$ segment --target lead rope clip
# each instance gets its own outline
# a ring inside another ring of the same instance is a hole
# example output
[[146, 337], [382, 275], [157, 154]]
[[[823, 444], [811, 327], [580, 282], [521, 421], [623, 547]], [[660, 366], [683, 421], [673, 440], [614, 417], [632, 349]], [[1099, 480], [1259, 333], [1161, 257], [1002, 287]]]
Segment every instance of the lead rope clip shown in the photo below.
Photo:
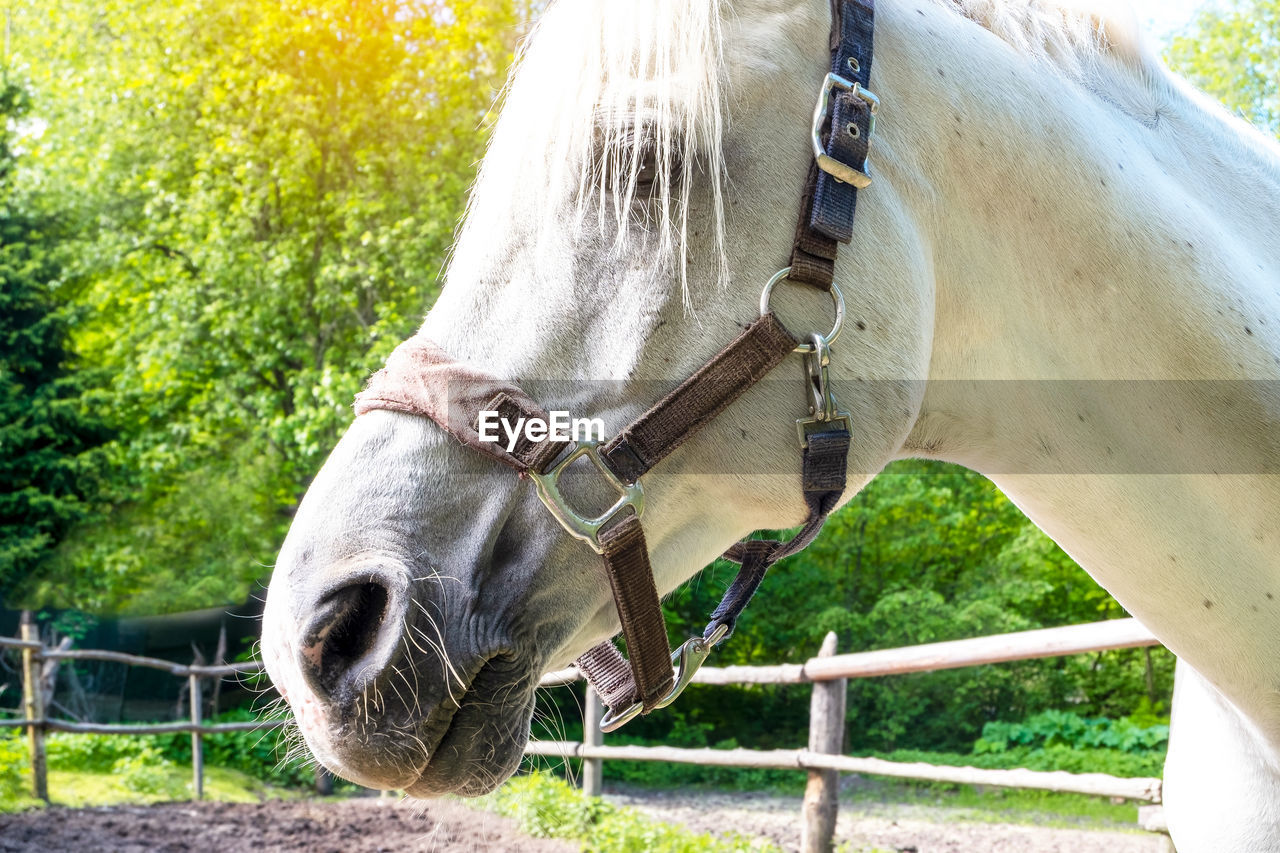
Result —
[[849, 412], [841, 411], [833, 393], [829, 379], [830, 341], [818, 332], [811, 335], [812, 348], [804, 353], [804, 381], [809, 400], [809, 417], [796, 420], [799, 442], [802, 448], [808, 448], [810, 434], [842, 425], [845, 431], [851, 432], [851, 418]]

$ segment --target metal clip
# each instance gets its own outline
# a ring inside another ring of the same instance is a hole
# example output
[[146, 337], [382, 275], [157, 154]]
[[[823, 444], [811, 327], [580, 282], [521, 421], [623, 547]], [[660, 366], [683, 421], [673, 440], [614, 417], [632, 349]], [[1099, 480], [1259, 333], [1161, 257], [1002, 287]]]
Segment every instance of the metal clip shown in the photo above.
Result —
[[[696, 636], [688, 639], [672, 653], [671, 661], [676, 670], [674, 684], [668, 693], [654, 705], [654, 710], [666, 707], [682, 694], [716, 645], [724, 639], [728, 632], [728, 625], [719, 625], [709, 637]], [[644, 709], [643, 703], [635, 703], [615, 715], [610, 710], [601, 718], [600, 727], [603, 732], [613, 732], [642, 713]]]
[[845, 430], [851, 432], [851, 418], [848, 412], [841, 411], [831, 389], [829, 379], [830, 341], [818, 333], [812, 333], [812, 350], [804, 355], [805, 385], [810, 397], [809, 409], [810, 417], [797, 420], [798, 437], [802, 448], [807, 448], [809, 433], [815, 431], [814, 427], [820, 425], [825, 427], [843, 423]]
[[822, 143], [821, 132], [828, 118], [833, 90], [838, 89], [848, 91], [868, 104], [870, 110], [869, 137], [875, 133], [875, 118], [880, 106], [880, 100], [876, 95], [859, 84], [833, 73], [828, 73], [824, 79], [814, 111], [811, 130], [813, 153], [819, 167], [839, 181], [850, 184], [858, 189], [866, 188], [873, 182], [868, 167], [865, 171], [835, 159], [827, 154]]

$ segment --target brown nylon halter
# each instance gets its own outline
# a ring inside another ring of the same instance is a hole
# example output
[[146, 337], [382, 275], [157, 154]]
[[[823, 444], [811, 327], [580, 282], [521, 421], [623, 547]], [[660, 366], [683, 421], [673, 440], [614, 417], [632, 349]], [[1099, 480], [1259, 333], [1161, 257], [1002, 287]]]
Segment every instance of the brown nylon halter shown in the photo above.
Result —
[[[510, 452], [479, 436], [480, 413], [493, 412], [510, 424], [521, 418], [549, 419], [547, 412], [516, 386], [451, 358], [432, 342], [416, 336], [399, 346], [355, 400], [356, 415], [383, 408], [428, 417], [467, 446], [509, 466], [533, 480], [544, 503], [570, 533], [602, 554], [630, 658], [624, 658], [611, 641], [596, 645], [575, 662], [611, 710], [602, 725], [607, 731], [673, 701], [711, 650], [728, 635], [771, 564], [803, 549], [814, 539], [845, 490], [850, 416], [839, 411], [827, 383], [828, 350], [839, 330], [844, 304], [834, 284], [834, 264], [839, 243], [851, 239], [857, 189], [870, 183], [865, 164], [878, 101], [867, 89], [871, 61], [874, 0], [832, 0], [831, 67], [820, 93], [812, 130], [815, 156], [804, 190], [790, 265], [767, 285], [759, 318], [687, 380], [602, 446], [520, 438]], [[702, 636], [690, 638], [672, 655], [640, 521], [643, 493], [639, 479], [796, 350], [805, 352], [811, 417], [797, 422], [801, 448], [801, 485], [809, 516], [798, 534], [789, 541], [749, 540], [737, 543], [723, 556], [742, 565]], [[772, 285], [784, 279], [832, 292], [837, 301], [837, 325], [827, 337], [816, 335], [802, 345], [767, 309]], [[558, 492], [558, 478], [567, 465], [585, 455], [621, 496], [615, 506], [594, 520], [580, 517]]]

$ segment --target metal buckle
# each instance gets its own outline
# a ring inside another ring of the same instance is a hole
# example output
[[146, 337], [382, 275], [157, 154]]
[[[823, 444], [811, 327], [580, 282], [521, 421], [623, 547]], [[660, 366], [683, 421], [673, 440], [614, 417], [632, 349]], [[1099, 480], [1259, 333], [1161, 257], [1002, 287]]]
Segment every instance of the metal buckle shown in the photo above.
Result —
[[797, 419], [797, 429], [801, 449], [808, 448], [810, 432], [816, 431], [813, 427], [820, 425], [824, 427], [843, 423], [846, 432], [852, 432], [851, 416], [848, 412], [840, 411], [829, 384], [830, 341], [818, 333], [812, 333], [812, 349], [804, 356], [805, 383], [810, 395], [809, 418]]
[[[672, 653], [671, 661], [676, 670], [674, 684], [669, 693], [654, 705], [654, 710], [665, 708], [683, 693], [713, 649], [727, 635], [729, 627], [723, 624], [718, 626], [709, 637], [696, 636], [688, 639], [676, 650]], [[600, 720], [600, 729], [604, 732], [612, 732], [638, 716], [644, 709], [643, 703], [635, 703], [615, 715], [609, 710]]]
[[873, 182], [868, 168], [864, 171], [836, 159], [827, 154], [822, 144], [821, 131], [827, 119], [833, 90], [837, 88], [851, 92], [869, 105], [871, 116], [868, 133], [874, 136], [875, 118], [880, 106], [880, 100], [874, 93], [861, 87], [860, 83], [852, 81], [833, 73], [828, 73], [824, 79], [814, 111], [812, 123], [812, 142], [813, 152], [819, 168], [831, 175], [838, 181], [850, 184], [858, 189], [864, 189]]
[[[584, 441], [579, 444], [545, 474], [530, 470], [528, 474], [535, 484], [538, 496], [569, 534], [586, 542], [598, 553], [604, 553], [599, 541], [600, 530], [627, 507], [633, 508], [637, 517], [642, 516], [644, 504], [643, 488], [639, 482], [629, 484], [619, 479], [613, 471], [606, 466], [598, 451], [598, 441]], [[599, 517], [587, 518], [572, 510], [559, 489], [559, 479], [564, 470], [577, 459], [583, 456], [587, 457], [611, 487], [619, 493], [620, 499]]]

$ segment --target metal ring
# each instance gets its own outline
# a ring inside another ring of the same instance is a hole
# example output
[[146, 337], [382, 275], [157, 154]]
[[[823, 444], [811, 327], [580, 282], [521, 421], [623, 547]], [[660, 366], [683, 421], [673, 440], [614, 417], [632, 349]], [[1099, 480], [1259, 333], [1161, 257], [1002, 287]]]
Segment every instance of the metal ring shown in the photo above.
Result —
[[[839, 336], [843, 325], [845, 310], [845, 302], [841, 291], [837, 285], [833, 283], [829, 291], [834, 301], [836, 314], [834, 324], [830, 332], [824, 336], [828, 344], [834, 344]], [[769, 312], [769, 305], [772, 292], [774, 288], [779, 282], [787, 280], [792, 268], [788, 266], [775, 274], [766, 284], [762, 292], [760, 303], [760, 311], [762, 317]], [[793, 351], [807, 354], [815, 351], [814, 345], [810, 343], [801, 343]]]

